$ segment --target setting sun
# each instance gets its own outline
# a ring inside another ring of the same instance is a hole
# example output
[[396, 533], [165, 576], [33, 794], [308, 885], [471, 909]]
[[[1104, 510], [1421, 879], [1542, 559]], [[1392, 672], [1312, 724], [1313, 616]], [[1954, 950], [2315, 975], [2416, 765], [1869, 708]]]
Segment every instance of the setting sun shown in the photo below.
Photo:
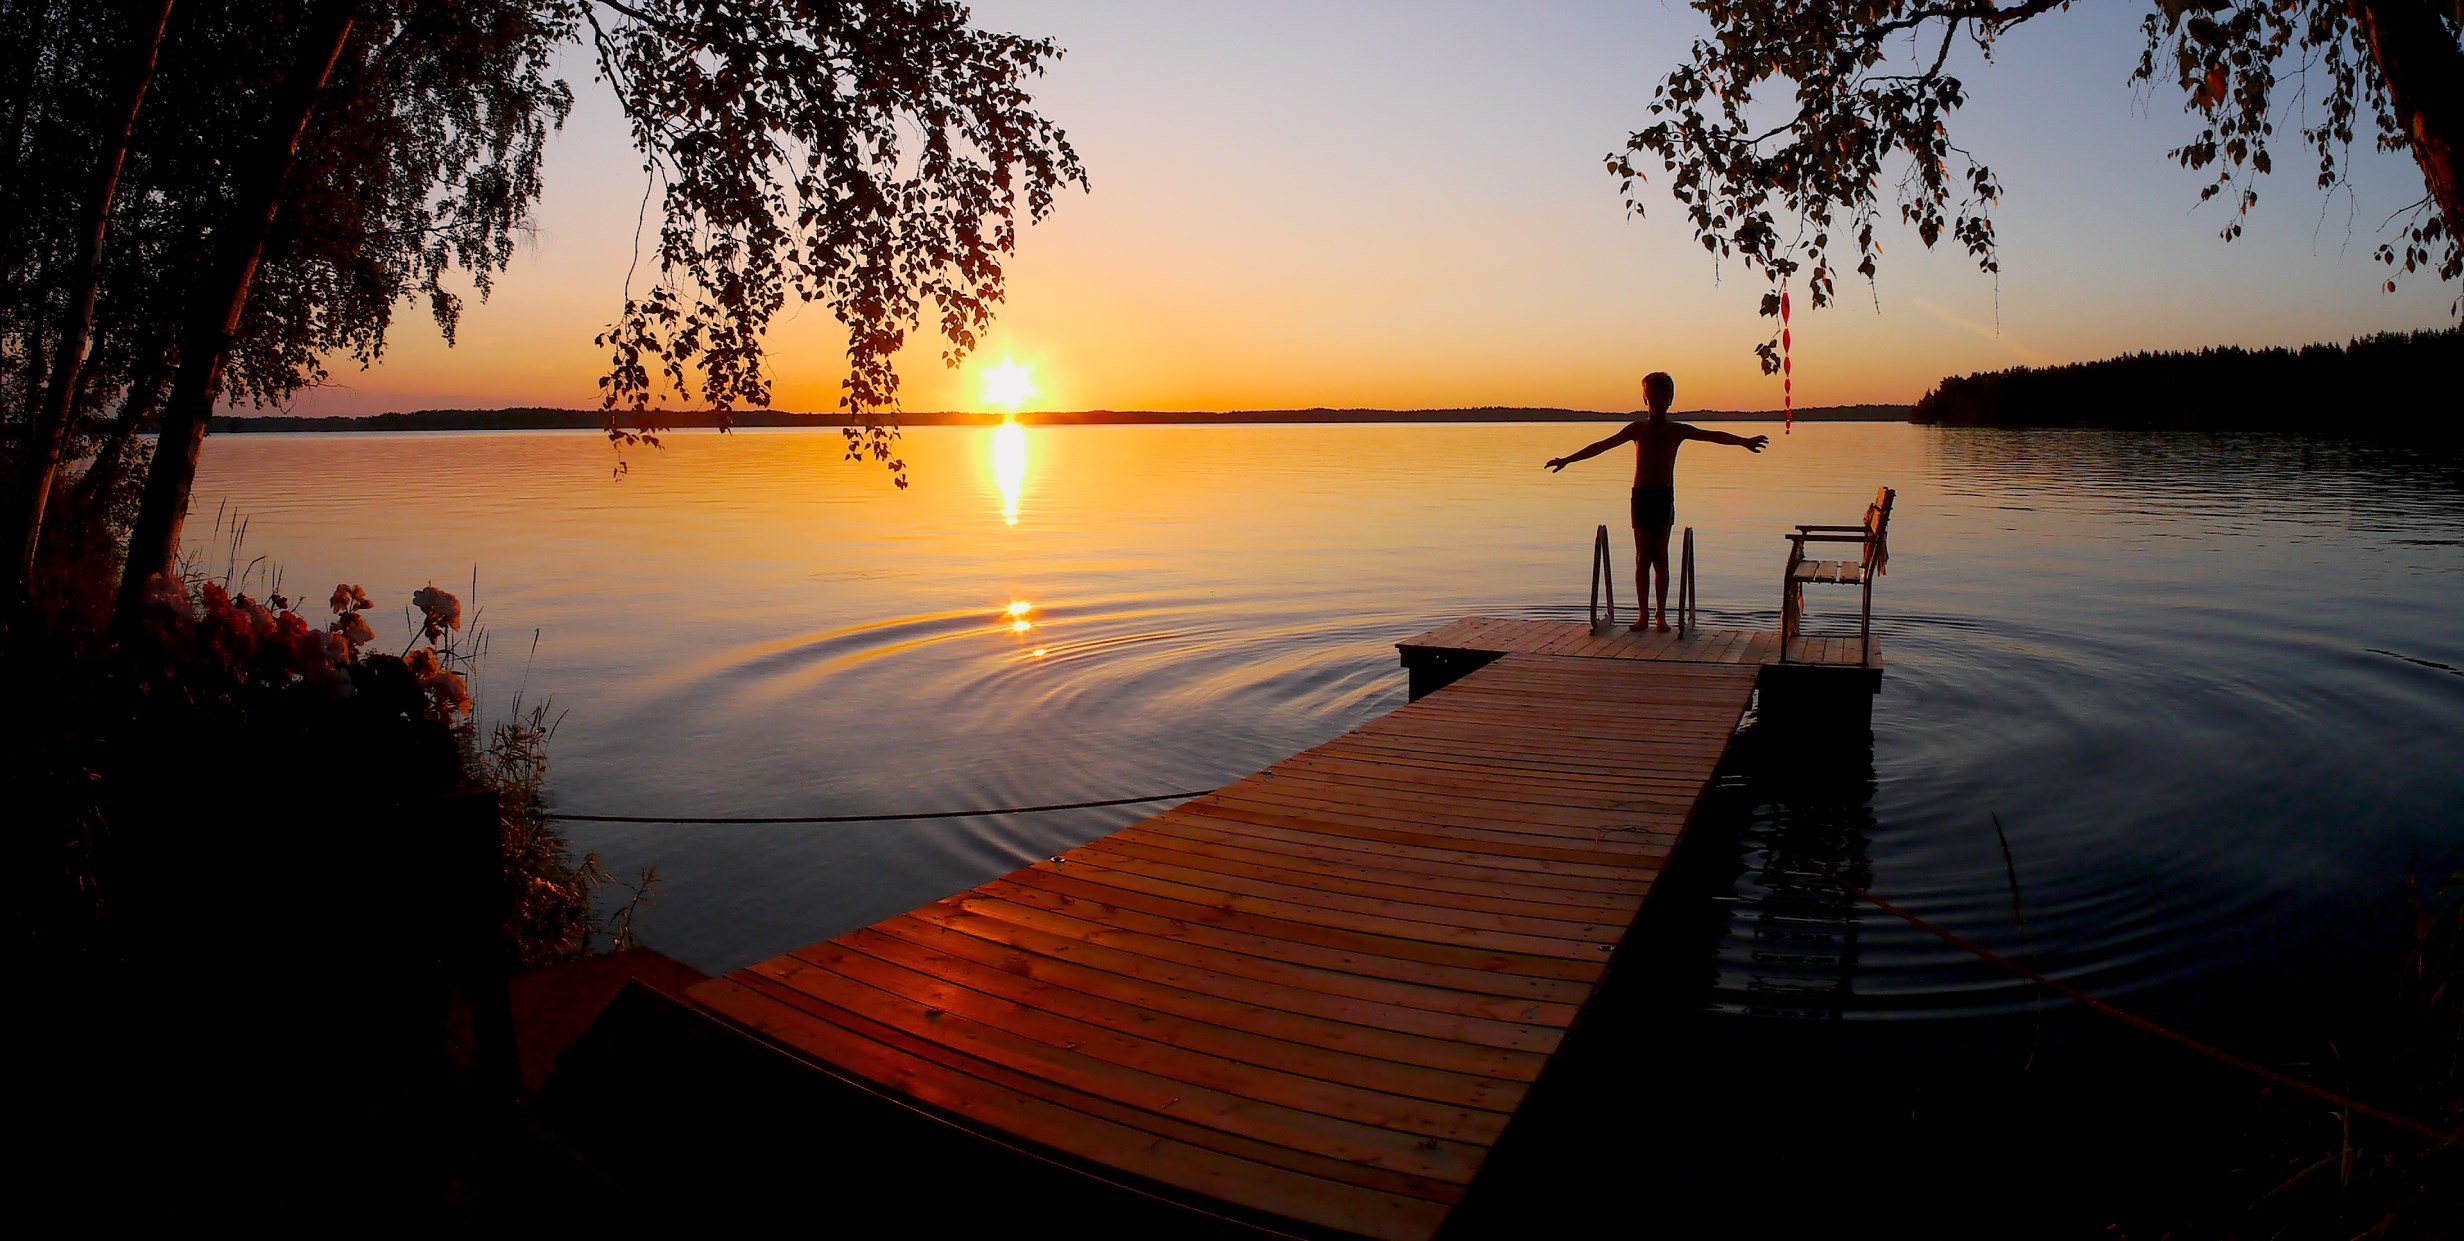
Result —
[[1000, 408], [1014, 416], [1021, 404], [1039, 394], [1030, 379], [1032, 368], [1020, 366], [1005, 356], [1000, 365], [983, 371], [982, 401], [985, 405]]

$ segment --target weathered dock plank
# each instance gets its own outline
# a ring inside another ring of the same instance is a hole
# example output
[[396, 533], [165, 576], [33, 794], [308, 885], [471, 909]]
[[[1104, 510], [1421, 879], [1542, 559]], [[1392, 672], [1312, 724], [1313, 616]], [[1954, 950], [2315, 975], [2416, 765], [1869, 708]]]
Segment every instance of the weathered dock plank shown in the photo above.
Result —
[[[1616, 626], [1596, 630], [1581, 621], [1499, 620], [1492, 618], [1466, 618], [1398, 642], [1408, 666], [1420, 655], [1456, 655], [1553, 654], [1596, 659], [1644, 660], [1658, 662], [1768, 665], [1782, 662], [1776, 630], [1721, 628], [1690, 630], [1684, 637]], [[1806, 636], [1790, 642], [1788, 661], [1816, 667], [1860, 667], [1857, 639]], [[1861, 667], [1878, 672], [1883, 666], [1881, 638], [1874, 636]]]

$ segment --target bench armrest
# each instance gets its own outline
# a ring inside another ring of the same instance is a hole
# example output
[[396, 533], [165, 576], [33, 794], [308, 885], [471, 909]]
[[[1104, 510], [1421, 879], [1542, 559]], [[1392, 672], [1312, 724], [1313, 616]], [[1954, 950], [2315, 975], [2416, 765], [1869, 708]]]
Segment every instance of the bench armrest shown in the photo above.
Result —
[[1868, 528], [1861, 524], [1797, 524], [1794, 528], [1800, 531], [1863, 531]]
[[1836, 534], [1805, 532], [1800, 532], [1782, 536], [1791, 542], [1800, 544], [1807, 541], [1821, 542], [1866, 543], [1873, 541], [1871, 537], [1862, 533], [1854, 534]]

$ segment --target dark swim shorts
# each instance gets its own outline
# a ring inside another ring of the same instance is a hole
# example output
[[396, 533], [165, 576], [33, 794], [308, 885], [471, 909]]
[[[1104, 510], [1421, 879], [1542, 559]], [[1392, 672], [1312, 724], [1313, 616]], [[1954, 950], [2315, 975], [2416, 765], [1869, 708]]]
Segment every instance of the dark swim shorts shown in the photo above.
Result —
[[1673, 526], [1673, 486], [1639, 486], [1632, 489], [1631, 514], [1632, 524], [1638, 528]]

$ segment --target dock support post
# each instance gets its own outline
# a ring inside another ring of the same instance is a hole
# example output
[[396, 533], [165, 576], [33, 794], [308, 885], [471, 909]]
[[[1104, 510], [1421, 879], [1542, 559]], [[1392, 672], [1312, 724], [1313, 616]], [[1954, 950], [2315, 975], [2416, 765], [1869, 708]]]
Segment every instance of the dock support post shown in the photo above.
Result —
[[1872, 701], [1879, 692], [1881, 669], [1795, 663], [1766, 665], [1758, 681], [1758, 717], [1781, 732], [1801, 728], [1826, 730], [1870, 728]]

